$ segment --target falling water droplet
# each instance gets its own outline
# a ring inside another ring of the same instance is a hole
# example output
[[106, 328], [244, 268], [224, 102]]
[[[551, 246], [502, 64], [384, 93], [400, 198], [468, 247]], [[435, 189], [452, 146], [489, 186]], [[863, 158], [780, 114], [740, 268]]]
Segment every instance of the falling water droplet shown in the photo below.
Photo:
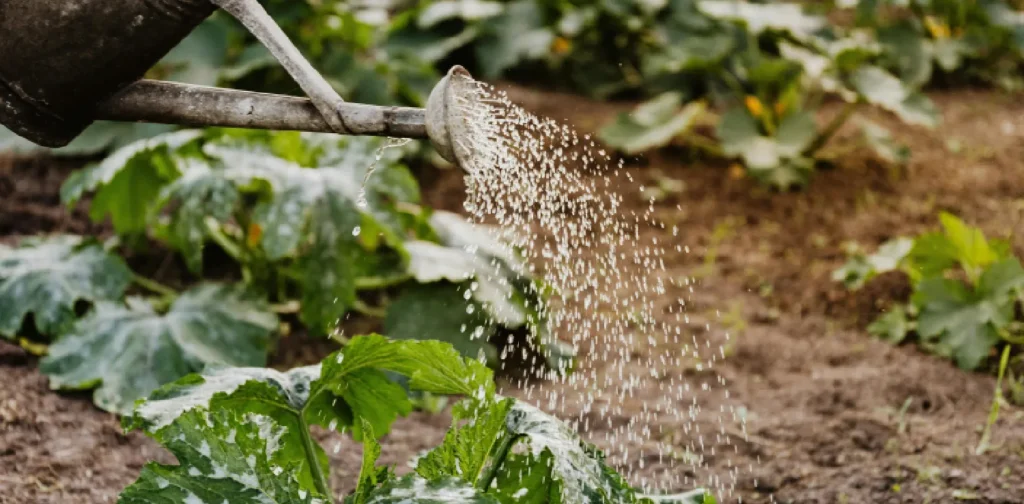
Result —
[[352, 235], [358, 237], [361, 233], [361, 226], [355, 226], [352, 231]]

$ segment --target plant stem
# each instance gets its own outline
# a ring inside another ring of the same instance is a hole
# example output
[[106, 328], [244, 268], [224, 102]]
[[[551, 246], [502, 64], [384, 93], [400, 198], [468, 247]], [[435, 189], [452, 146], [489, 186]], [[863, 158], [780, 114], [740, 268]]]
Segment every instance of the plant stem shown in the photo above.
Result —
[[848, 102], [844, 108], [832, 120], [817, 137], [813, 143], [803, 152], [806, 157], [813, 157], [816, 152], [826, 145], [831, 138], [842, 126], [854, 112], [859, 102]]
[[475, 486], [479, 489], [485, 491], [490, 488], [493, 481], [497, 474], [498, 469], [502, 466], [511, 448], [520, 437], [511, 433], [507, 433], [501, 440], [492, 458], [492, 462], [483, 472], [481, 476], [477, 481]]
[[299, 430], [304, 446], [307, 462], [310, 466], [314, 482], [317, 488], [330, 502], [334, 503], [334, 497], [330, 490], [330, 485], [319, 463], [315, 448], [315, 445], [310, 435], [309, 427], [304, 416], [304, 411], [300, 411], [298, 416], [299, 418]]
[[205, 222], [207, 229], [212, 240], [234, 259], [242, 264], [246, 264], [246, 255], [243, 249], [228, 236], [224, 232], [219, 224], [215, 220], [208, 218]]
[[152, 292], [169, 298], [173, 298], [179, 296], [177, 291], [154, 280], [147, 278], [135, 273], [132, 273], [132, 281], [141, 287]]
[[378, 307], [371, 307], [361, 300], [357, 299], [352, 307], [355, 312], [377, 318], [385, 318], [387, 313], [386, 309]]
[[1005, 373], [1008, 367], [1009, 357], [1011, 349], [1011, 345], [1007, 344], [1004, 348], [1001, 358], [997, 381], [994, 393], [993, 400], [988, 419], [981, 438], [975, 452], [977, 455], [981, 455], [987, 451], [989, 447], [992, 427], [998, 418], [1002, 396], [1002, 384]]

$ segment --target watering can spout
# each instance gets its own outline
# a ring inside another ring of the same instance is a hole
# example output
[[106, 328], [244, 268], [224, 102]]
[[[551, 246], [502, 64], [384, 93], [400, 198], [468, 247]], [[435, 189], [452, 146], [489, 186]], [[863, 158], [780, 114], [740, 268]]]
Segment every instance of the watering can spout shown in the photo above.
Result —
[[[472, 78], [464, 68], [456, 66], [435, 86], [425, 109], [346, 103], [300, 53], [257, 0], [0, 0], [0, 122], [22, 137], [46, 147], [62, 147], [82, 133], [94, 120], [146, 122], [194, 126], [219, 126], [429, 139], [445, 159], [464, 167], [469, 160], [463, 137], [468, 124], [458, 104], [470, 98]], [[141, 79], [143, 75], [218, 7], [238, 20], [267, 48], [309, 97], [303, 98]]]

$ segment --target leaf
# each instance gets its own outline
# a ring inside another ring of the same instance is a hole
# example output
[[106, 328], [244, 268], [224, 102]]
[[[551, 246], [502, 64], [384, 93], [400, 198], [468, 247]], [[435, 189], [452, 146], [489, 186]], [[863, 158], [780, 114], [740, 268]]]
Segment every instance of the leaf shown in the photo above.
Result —
[[93, 155], [112, 148], [116, 149], [136, 141], [172, 131], [176, 128], [170, 125], [143, 123], [132, 123], [108, 121], [95, 121], [66, 146], [55, 149], [42, 147], [16, 135], [0, 125], [0, 151], [29, 154], [44, 153], [55, 156], [67, 156], [71, 157]]
[[[499, 445], [511, 441], [505, 438], [511, 435], [506, 430], [506, 419], [515, 401], [514, 399], [503, 399], [484, 403], [472, 402], [464, 402], [457, 405], [453, 413], [453, 427], [449, 429], [441, 445], [433, 449], [417, 461], [416, 473], [430, 481], [450, 476], [459, 478], [475, 486], [479, 484], [480, 477], [490, 458], [495, 456]], [[456, 425], [461, 420], [467, 420], [466, 425]]]
[[517, 0], [506, 5], [504, 13], [489, 19], [484, 25], [483, 29], [485, 34], [476, 45], [477, 61], [481, 64], [482, 76], [486, 78], [495, 78], [508, 69], [524, 61], [541, 59], [548, 55], [555, 35], [544, 19], [541, 6], [531, 0]]
[[[153, 432], [169, 425], [185, 412], [198, 408], [230, 408], [270, 415], [281, 423], [298, 423], [300, 419], [330, 428], [352, 427], [360, 440], [357, 418], [369, 421], [376, 435], [387, 434], [391, 422], [374, 422], [383, 418], [393, 419], [410, 410], [402, 389], [385, 378], [384, 371], [391, 371], [410, 378], [410, 386], [415, 389], [440, 394], [472, 395], [493, 390], [492, 372], [480, 363], [463, 358], [447, 344], [435, 341], [391, 341], [379, 335], [356, 336], [343, 348], [328, 357], [319, 365], [296, 368], [284, 373], [266, 368], [231, 368], [214, 370], [184, 378], [155, 392], [135, 409], [133, 417], [125, 421], [126, 426]], [[368, 400], [372, 394], [391, 395], [397, 390], [402, 396], [379, 402]], [[368, 383], [382, 388], [359, 391], [355, 383]]]
[[364, 433], [362, 462], [356, 490], [346, 498], [345, 502], [353, 501], [357, 503], [364, 503], [378, 487], [388, 482], [394, 477], [388, 468], [377, 468], [376, 463], [381, 453], [381, 448], [373, 431], [372, 424], [364, 419], [361, 419], [362, 432]]
[[304, 461], [304, 453], [285, 442], [289, 427], [276, 422], [272, 417], [256, 413], [242, 413], [229, 409], [218, 409], [213, 411], [191, 410], [152, 436], [175, 455], [178, 465], [164, 465], [151, 462], [146, 465], [137, 481], [125, 488], [117, 501], [122, 504], [146, 504], [154, 502], [189, 504], [201, 502], [260, 503], [308, 503], [323, 502], [329, 497], [320, 494], [312, 484], [299, 482], [298, 472]]
[[731, 0], [700, 0], [697, 4], [700, 11], [713, 18], [744, 22], [751, 33], [758, 35], [765, 31], [776, 31], [787, 32], [799, 38], [803, 38], [827, 26], [827, 22], [825, 18], [805, 14], [801, 5], [793, 3], [756, 4]]
[[237, 186], [224, 176], [220, 168], [202, 160], [195, 159], [182, 164], [180, 177], [161, 189], [155, 206], [162, 209], [170, 208], [167, 238], [174, 248], [181, 252], [189, 269], [197, 274], [202, 272], [203, 249], [209, 234], [206, 223], [208, 218], [220, 222], [226, 222], [233, 217], [234, 212], [241, 201], [241, 195]]
[[1016, 259], [1006, 259], [989, 267], [982, 273], [977, 289], [973, 290], [958, 281], [941, 278], [926, 278], [918, 286], [912, 300], [920, 312], [918, 319], [918, 332], [923, 339], [937, 341], [941, 346], [950, 350], [958, 365], [964, 369], [976, 369], [989, 354], [991, 350], [1000, 340], [999, 332], [1013, 320], [1014, 298], [1011, 294], [1024, 284], [1024, 269]]
[[121, 259], [106, 252], [98, 243], [73, 236], [56, 236], [47, 238], [26, 238], [17, 248], [0, 247], [0, 336], [12, 338], [21, 330], [26, 316], [32, 315], [36, 330], [45, 335], [56, 336], [71, 327], [77, 318], [75, 307], [80, 300], [92, 303], [121, 298], [131, 281], [132, 273]]
[[489, 321], [485, 311], [478, 303], [466, 300], [463, 296], [464, 289], [445, 281], [444, 283], [408, 285], [389, 306], [383, 324], [385, 334], [394, 339], [407, 340], [438, 340], [451, 344], [464, 356], [480, 359], [493, 364], [497, 363], [497, 349], [488, 341], [496, 330], [494, 323]]
[[913, 93], [897, 78], [883, 69], [876, 66], [865, 66], [856, 70], [850, 77], [850, 81], [853, 88], [870, 103], [881, 107], [894, 113], [907, 123], [932, 128], [937, 125], [939, 118], [937, 109], [930, 99], [919, 93]]
[[833, 280], [843, 282], [848, 289], [855, 290], [860, 288], [868, 281], [878, 275], [892, 271], [897, 270], [911, 253], [915, 244], [914, 240], [903, 237], [897, 237], [883, 243], [875, 253], [868, 255], [853, 253], [845, 265], [833, 272]]
[[869, 147], [881, 158], [887, 162], [900, 165], [904, 165], [909, 162], [910, 156], [910, 149], [906, 146], [898, 143], [892, 136], [888, 130], [872, 122], [865, 120], [860, 120], [859, 122], [863, 136]]
[[756, 122], [744, 109], [734, 108], [723, 114], [717, 127], [716, 132], [726, 155], [733, 156], [739, 156], [748, 149], [750, 144], [760, 136]]
[[938, 275], [957, 264], [963, 268], [972, 282], [976, 281], [982, 269], [999, 260], [1009, 257], [1009, 251], [998, 242], [987, 240], [980, 229], [968, 226], [958, 217], [943, 211], [939, 216], [943, 229], [942, 233], [926, 233], [918, 237], [910, 254], [913, 275], [917, 278], [923, 278]]
[[142, 301], [130, 302], [128, 307], [112, 303], [97, 304], [95, 311], [50, 347], [49, 355], [40, 362], [40, 370], [49, 377], [51, 387], [57, 389], [95, 389], [94, 402], [104, 410], [124, 414], [130, 413], [134, 402], [161, 386], [210, 365], [259, 366], [265, 363], [270, 334], [277, 328], [277, 319], [264, 304], [237, 287], [208, 284], [183, 292], [163, 315]]
[[884, 49], [886, 58], [893, 61], [902, 81], [910, 88], [918, 88], [925, 85], [932, 77], [933, 47], [912, 25], [902, 23], [891, 27], [879, 28], [877, 36]]
[[500, 14], [504, 6], [499, 2], [483, 0], [441, 0], [429, 3], [419, 14], [417, 18], [417, 25], [422, 28], [429, 28], [441, 22], [452, 19], [458, 19], [468, 21], [476, 21]]
[[68, 205], [77, 202], [86, 192], [96, 192], [90, 206], [90, 217], [97, 223], [109, 215], [117, 233], [124, 235], [143, 232], [162, 186], [177, 176], [179, 159], [171, 153], [202, 137], [202, 132], [197, 130], [183, 130], [137, 141], [122, 147], [100, 162], [72, 175], [61, 187], [61, 200]]
[[911, 329], [911, 325], [906, 310], [903, 306], [896, 305], [883, 315], [879, 317], [867, 327], [867, 331], [871, 334], [884, 340], [894, 344], [898, 344], [904, 341]]
[[227, 56], [229, 41], [233, 27], [216, 17], [211, 17], [194, 29], [176, 46], [170, 51], [150, 70], [151, 76], [164, 80], [207, 86], [216, 86]]
[[786, 115], [780, 123], [775, 137], [780, 155], [784, 157], [799, 157], [810, 146], [817, 136], [817, 125], [812, 114], [804, 110]]
[[[682, 97], [681, 93], [668, 92], [640, 106], [633, 114], [625, 113], [619, 114], [614, 122], [607, 125], [599, 131], [598, 136], [603, 142], [627, 154], [633, 154], [670, 144], [673, 139], [690, 130], [706, 109], [704, 102], [691, 102], [680, 108]], [[657, 107], [655, 114], [646, 114], [642, 107]]]
[[[581, 502], [611, 504], [637, 502], [637, 496], [624, 479], [605, 463], [603, 454], [595, 447], [583, 441], [566, 425], [536, 408], [521, 402], [516, 402], [506, 420], [506, 427], [510, 434], [521, 437], [527, 453], [536, 461], [530, 470], [541, 472], [552, 482], [550, 489], [559, 498], [555, 502]], [[499, 481], [516, 482], [518, 474], [499, 471]], [[535, 500], [528, 496], [526, 501]]]
[[461, 480], [454, 478], [435, 480], [427, 480], [412, 474], [389, 483], [375, 492], [366, 500], [364, 504], [500, 504], [498, 500], [484, 493]]
[[[224, 169], [207, 171], [208, 176], [226, 178], [240, 190], [251, 188], [255, 182], [262, 182], [270, 190], [253, 209], [253, 221], [262, 231], [259, 244], [271, 261], [296, 258], [303, 288], [301, 320], [316, 333], [326, 333], [356, 300], [356, 279], [374, 274], [376, 258], [367, 252], [376, 248], [380, 239], [399, 251], [403, 250], [404, 230], [396, 202], [418, 202], [418, 187], [408, 170], [397, 162], [400, 152], [384, 151], [378, 161], [375, 152], [384, 146], [379, 139], [351, 138], [323, 143], [318, 168], [305, 168], [269, 153], [257, 145], [215, 143], [204, 146], [204, 152], [222, 165]], [[361, 205], [360, 197], [365, 198], [365, 206]]]

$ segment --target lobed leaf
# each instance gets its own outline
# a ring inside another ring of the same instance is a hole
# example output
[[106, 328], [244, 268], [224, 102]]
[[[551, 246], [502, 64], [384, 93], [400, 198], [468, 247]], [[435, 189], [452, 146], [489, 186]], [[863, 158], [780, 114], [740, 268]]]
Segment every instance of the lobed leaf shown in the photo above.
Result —
[[76, 304], [81, 301], [92, 303], [120, 299], [131, 282], [132, 274], [123, 260], [106, 252], [98, 243], [75, 236], [56, 236], [47, 238], [28, 238], [15, 248], [0, 246], [0, 336], [12, 338], [21, 330], [27, 316], [31, 315], [37, 331], [44, 335], [57, 336], [71, 327], [77, 319]]
[[238, 287], [206, 284], [182, 293], [165, 313], [159, 313], [142, 300], [129, 300], [128, 306], [107, 302], [97, 304], [95, 311], [77, 324], [49, 349], [49, 355], [40, 362], [40, 370], [49, 377], [51, 387], [57, 389], [95, 389], [93, 400], [101, 409], [122, 414], [129, 414], [135, 401], [146, 396], [159, 387], [211, 365], [257, 366], [264, 365], [271, 333], [277, 328], [277, 318], [263, 303]]

